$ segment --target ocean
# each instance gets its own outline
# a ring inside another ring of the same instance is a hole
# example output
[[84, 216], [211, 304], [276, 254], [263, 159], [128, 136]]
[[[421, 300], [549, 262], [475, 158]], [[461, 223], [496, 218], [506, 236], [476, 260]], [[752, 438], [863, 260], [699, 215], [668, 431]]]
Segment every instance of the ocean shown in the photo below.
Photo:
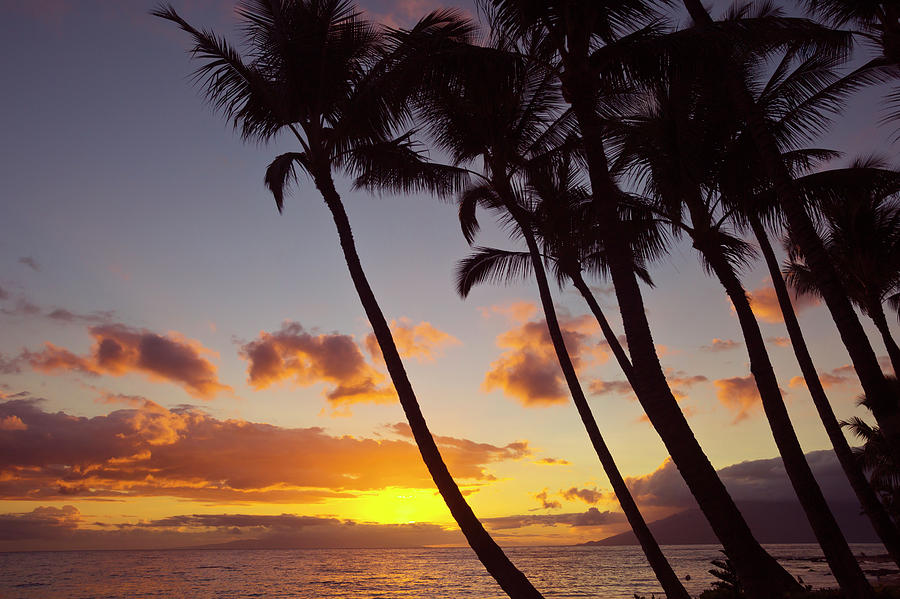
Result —
[[[488, 599], [505, 597], [468, 548], [393, 549], [90, 551], [0, 553], [0, 599], [39, 598], [131, 599], [153, 597], [205, 599], [280, 598], [389, 598]], [[506, 552], [548, 598], [591, 597], [609, 599], [632, 599], [635, 593], [649, 597], [660, 590], [638, 547], [513, 547]], [[687, 590], [696, 595], [715, 579], [707, 573], [711, 560], [722, 557], [716, 545], [666, 546], [664, 550], [677, 574], [684, 579]], [[815, 587], [833, 586], [833, 579], [817, 545], [774, 545], [766, 547], [791, 573]], [[886, 566], [880, 544], [853, 544], [854, 553], [862, 556], [863, 569], [873, 572]]]

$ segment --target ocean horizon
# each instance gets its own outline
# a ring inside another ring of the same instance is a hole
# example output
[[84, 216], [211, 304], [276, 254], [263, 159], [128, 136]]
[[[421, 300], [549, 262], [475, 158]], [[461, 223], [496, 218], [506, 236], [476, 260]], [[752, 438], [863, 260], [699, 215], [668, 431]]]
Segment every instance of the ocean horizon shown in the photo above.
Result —
[[[183, 549], [14, 552], [0, 553], [0, 596], [5, 599], [58, 597], [119, 599], [149, 597], [233, 598], [270, 597], [298, 598], [425, 597], [441, 599], [498, 599], [506, 597], [467, 547], [387, 549]], [[506, 548], [508, 555], [546, 597], [599, 597], [611, 599], [633, 599], [635, 593], [649, 597], [662, 592], [638, 546], [520, 546]], [[716, 580], [709, 572], [711, 560], [722, 558], [719, 545], [667, 545], [663, 549], [688, 591], [695, 596]], [[782, 544], [765, 546], [791, 574], [817, 589], [834, 586], [834, 579], [816, 544]], [[885, 573], [884, 548], [878, 544], [852, 544], [853, 550], [874, 583]]]

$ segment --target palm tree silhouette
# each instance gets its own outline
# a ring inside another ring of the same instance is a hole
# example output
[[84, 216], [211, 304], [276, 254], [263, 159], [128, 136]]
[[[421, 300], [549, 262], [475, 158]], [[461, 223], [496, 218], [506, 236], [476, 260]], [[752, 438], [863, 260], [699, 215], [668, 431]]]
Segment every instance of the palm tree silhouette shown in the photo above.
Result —
[[[530, 59], [533, 48], [517, 46], [494, 28], [490, 45], [466, 44], [413, 32], [395, 32], [399, 43], [406, 46], [408, 79], [429, 82], [419, 88], [416, 105], [422, 126], [441, 151], [449, 156], [454, 167], [470, 169], [477, 182], [460, 194], [460, 220], [466, 240], [472, 243], [479, 227], [475, 214], [478, 206], [497, 212], [509, 229], [526, 243], [528, 253], [505, 254], [507, 267], [534, 273], [552, 344], [577, 409], [602, 466], [660, 584], [669, 598], [690, 598], [667, 561], [639, 511], [598, 428], [565, 345], [535, 233], [532, 194], [528, 187], [529, 166], [536, 161], [557, 161], [560, 141], [565, 145], [566, 117], [559, 109], [561, 100], [554, 74]], [[480, 248], [473, 260], [463, 260], [457, 289], [465, 297], [477, 278], [472, 269], [493, 277], [479, 267], [480, 255], [493, 250]], [[384, 178], [378, 172], [365, 179], [365, 184], [401, 188], [404, 173], [396, 172]]]
[[[757, 149], [763, 171], [774, 187], [776, 197], [784, 216], [793, 242], [802, 252], [811, 271], [819, 282], [820, 289], [850, 356], [866, 396], [872, 401], [873, 412], [889, 443], [900, 447], [900, 413], [892, 409], [891, 390], [884, 377], [873, 349], [808, 212], [807, 207], [788, 167], [782, 159], [780, 150], [763, 112], [755, 103], [740, 69], [741, 51], [730, 32], [734, 30], [714, 21], [699, 0], [682, 0], [694, 22], [694, 28], [707, 37], [710, 49], [708, 63], [715, 62], [732, 108], [745, 124], [749, 137]], [[845, 57], [851, 46], [851, 36], [845, 32], [828, 31], [807, 20], [795, 20], [778, 17], [785, 43], [805, 45], [819, 51]], [[742, 18], [738, 23], [738, 31], [747, 28]]]
[[[900, 189], [900, 173], [885, 168], [883, 164], [871, 158], [854, 162], [849, 169], [837, 169], [809, 175], [801, 182], [813, 200], [823, 220], [823, 243], [852, 302], [873, 321], [882, 337], [895, 373], [900, 373], [900, 350], [889, 329], [883, 305], [887, 299], [900, 291], [900, 203], [896, 202]], [[787, 275], [790, 283], [798, 292], [822, 295], [817, 282], [800, 254], [788, 267]]]
[[[765, 261], [792, 346], [811, 397], [842, 467], [863, 508], [882, 542], [896, 563], [900, 566], [900, 534], [856, 460], [831, 406], [808, 349], [781, 272], [781, 266], [769, 239], [767, 225], [776, 231], [784, 227], [774, 192], [765, 178], [753, 143], [735, 121], [731, 141], [718, 162], [718, 179], [726, 205], [733, 206], [732, 214], [736, 224], [752, 231]], [[835, 69], [842, 63], [840, 57], [819, 53], [807, 54], [788, 47], [765, 79], [754, 81], [755, 101], [765, 114], [783, 152], [783, 158], [794, 173], [808, 171], [823, 161], [836, 159], [841, 154], [829, 150], [800, 148], [818, 132], [830, 124], [830, 112], [843, 104], [847, 96], [862, 87], [881, 80], [879, 69], [866, 65], [841, 78]], [[840, 186], [834, 175], [816, 175], [811, 180], [832, 180], [831, 197]], [[752, 66], [764, 57], [750, 54], [746, 71], [758, 73], [766, 71]], [[803, 189], [804, 194], [814, 202], [814, 189]], [[854, 181], [850, 178], [840, 184], [854, 190]], [[808, 185], [804, 178], [796, 182], [803, 188]]]
[[478, 521], [450, 474], [429, 431], [387, 323], [362, 268], [346, 212], [334, 185], [333, 172], [340, 169], [352, 173], [396, 167], [398, 163], [420, 172], [420, 179], [435, 187], [455, 189], [461, 180], [459, 171], [424, 165], [407, 135], [391, 137], [392, 132], [405, 115], [399, 88], [388, 81], [382, 33], [360, 17], [349, 2], [338, 0], [242, 0], [236, 10], [243, 19], [248, 61], [234, 48], [210, 31], [198, 30], [182, 19], [170, 5], [153, 10], [155, 16], [172, 21], [194, 39], [192, 54], [205, 62], [195, 74], [212, 105], [239, 129], [243, 138], [268, 141], [285, 129], [295, 136], [303, 151], [279, 155], [267, 169], [265, 181], [281, 211], [286, 188], [297, 181], [298, 169], [310, 176], [333, 217], [349, 272], [375, 335], [417, 445], [436, 486], [466, 538], [484, 566], [511, 598], [538, 598], [542, 596], [513, 564]]
[[637, 397], [715, 533], [725, 548], [751, 597], [769, 599], [800, 588], [798, 583], [759, 545], [693, 434], [667, 382], [657, 354], [634, 269], [635, 261], [621, 225], [617, 206], [621, 193], [610, 171], [606, 153], [607, 127], [599, 111], [629, 77], [638, 74], [649, 60], [654, 67], [660, 56], [653, 46], [659, 27], [653, 23], [655, 15], [652, 3], [641, 0], [564, 0], [545, 2], [534, 0], [494, 0], [492, 4], [498, 16], [510, 30], [535, 36], [543, 40], [554, 60], [564, 97], [571, 107], [581, 132], [582, 146], [597, 216], [597, 229], [606, 254], [634, 369]]
[[[895, 521], [900, 522], [900, 460], [897, 455], [886, 442], [878, 427], [870, 425], [860, 418], [854, 417], [840, 424], [849, 429], [859, 440], [863, 441], [863, 446], [854, 449], [854, 453], [861, 466], [871, 477], [872, 483], [887, 507]], [[896, 377], [889, 377], [889, 382], [896, 389], [895, 401], [900, 401], [900, 384]], [[868, 408], [867, 397], [861, 396], [859, 404]]]
[[712, 101], [708, 91], [710, 84], [701, 77], [692, 80], [681, 68], [658, 82], [648, 102], [650, 109], [628, 119], [620, 159], [634, 171], [662, 216], [671, 223], [675, 231], [687, 234], [702, 257], [704, 267], [716, 276], [725, 289], [737, 315], [746, 345], [752, 374], [759, 392], [763, 407], [790, 481], [837, 580], [843, 589], [866, 593], [867, 582], [840, 529], [808, 464], [789, 417], [763, 337], [746, 292], [736, 272], [747, 264], [753, 252], [747, 243], [728, 230], [730, 211], [723, 206], [718, 187], [717, 157], [724, 154], [725, 141], [731, 139], [730, 113], [721, 111], [720, 103]]
[[900, 6], [891, 0], [803, 0], [803, 4], [812, 12], [819, 15], [836, 26], [852, 25], [857, 28], [859, 33], [880, 46], [885, 57], [895, 64], [900, 65]]

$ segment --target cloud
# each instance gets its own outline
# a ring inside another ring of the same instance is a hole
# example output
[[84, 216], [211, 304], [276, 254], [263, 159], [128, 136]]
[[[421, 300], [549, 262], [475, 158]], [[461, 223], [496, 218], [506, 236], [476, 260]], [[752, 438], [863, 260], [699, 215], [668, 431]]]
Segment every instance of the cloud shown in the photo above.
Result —
[[[492, 363], [483, 383], [483, 390], [488, 391], [498, 389], [527, 407], [539, 407], [563, 403], [568, 400], [569, 393], [553, 347], [545, 320], [525, 322], [497, 337], [497, 345], [505, 350], [497, 360]], [[573, 318], [561, 313], [559, 320], [565, 344], [576, 370], [591, 363], [604, 361], [609, 358], [607, 352], [593, 337], [600, 330], [593, 317], [588, 315]]]
[[624, 522], [626, 517], [620, 512], [600, 511], [595, 507], [591, 507], [586, 512], [557, 514], [536, 514], [516, 515], [488, 518], [482, 518], [483, 523], [493, 530], [501, 530], [519, 528], [530, 526], [548, 526], [565, 525], [573, 527], [606, 526], [606, 525]]
[[701, 351], [712, 352], [719, 352], [732, 350], [740, 347], [744, 344], [739, 341], [729, 339], [725, 340], [717, 338], [714, 338], [710, 345], [701, 346]]
[[5, 431], [27, 430], [27, 425], [23, 422], [19, 416], [11, 415], [0, 419], [0, 430]]
[[791, 343], [788, 337], [775, 336], [777, 337], [770, 337], [766, 339], [766, 341], [780, 347], [790, 347]]
[[588, 389], [591, 394], [598, 395], [614, 393], [622, 395], [628, 394], [634, 392], [629, 382], [624, 380], [604, 381], [599, 379], [595, 379], [590, 381]]
[[[484, 443], [478, 443], [470, 440], [446, 436], [432, 435], [448, 464], [459, 463], [487, 463], [511, 460], [517, 460], [532, 455], [527, 441], [515, 441], [504, 446], [500, 446]], [[401, 422], [384, 427], [393, 433], [409, 439], [414, 439], [409, 423]], [[493, 480], [491, 475], [483, 475], [478, 478]]]
[[17, 374], [21, 372], [21, 364], [22, 362], [20, 358], [7, 358], [2, 354], [0, 354], [0, 374]]
[[381, 524], [323, 516], [303, 516], [295, 514], [184, 514], [155, 519], [117, 523], [112, 525], [86, 521], [74, 506], [58, 507], [37, 507], [32, 512], [0, 514], [0, 551], [80, 549], [154, 549], [177, 547], [219, 545], [230, 548], [373, 548], [463, 544], [464, 540], [458, 530], [429, 523]]
[[[850, 363], [825, 372], [819, 372], [818, 377], [820, 382], [825, 389], [836, 385], [840, 385], [846, 383], [856, 380], [855, 369]], [[807, 387], [804, 377], [800, 376], [795, 376], [789, 380], [789, 387]]]
[[220, 393], [232, 391], [231, 387], [220, 383], [217, 377], [217, 368], [203, 356], [213, 353], [198, 342], [187, 339], [177, 333], [170, 333], [165, 336], [141, 329], [134, 329], [121, 324], [111, 324], [89, 327], [89, 333], [94, 339], [94, 345], [89, 355], [81, 356], [47, 342], [41, 351], [24, 351], [20, 358], [36, 370], [47, 373], [59, 371], [77, 371], [91, 376], [108, 375], [118, 376], [133, 372], [141, 373], [154, 380], [162, 380], [178, 384], [193, 396], [202, 399], [211, 399]]
[[[393, 339], [402, 358], [414, 358], [421, 362], [431, 362], [443, 353], [444, 348], [462, 344], [459, 340], [453, 336], [436, 328], [425, 320], [415, 325], [407, 318], [402, 318], [398, 321], [393, 320], [390, 325]], [[366, 348], [375, 361], [384, 364], [382, 353], [374, 334], [370, 333], [365, 339]]]
[[18, 260], [19, 263], [24, 265], [36, 272], [39, 272], [41, 269], [38, 263], [33, 257], [29, 256], [21, 257]]
[[589, 504], [597, 504], [604, 496], [602, 492], [595, 488], [588, 488], [580, 489], [576, 487], [572, 487], [568, 489], [560, 491], [560, 495], [565, 499], [569, 501], [581, 500]]
[[549, 499], [548, 493], [548, 489], [546, 488], [540, 492], [533, 495], [541, 505], [541, 509], [556, 509], [561, 508], [561, 503], [558, 501]]
[[81, 520], [79, 511], [70, 504], [60, 508], [45, 506], [38, 507], [30, 512], [13, 514], [0, 514], [0, 542], [19, 541], [30, 539], [56, 539], [62, 536], [68, 536], [74, 532]]
[[519, 301], [506, 304], [494, 305], [487, 307], [479, 307], [478, 309], [484, 319], [496, 315], [500, 315], [515, 323], [524, 323], [533, 317], [537, 312], [537, 307], [533, 302], [523, 301]]
[[[10, 316], [32, 318], [36, 317], [45, 318], [58, 323], [77, 324], [110, 324], [115, 318], [115, 311], [96, 311], [89, 313], [78, 313], [62, 308], [43, 308], [24, 295], [19, 295], [13, 306], [0, 309], [0, 313]], [[10, 293], [0, 288], [0, 301], [10, 299]]]
[[[241, 420], [220, 420], [194, 408], [167, 409], [149, 400], [123, 398], [136, 407], [116, 410], [106, 415], [89, 418], [43, 411], [40, 400], [22, 399], [0, 402], [0, 421], [9, 424], [0, 428], [0, 499], [37, 500], [75, 496], [85, 499], [166, 496], [195, 500], [312, 503], [335, 497], [352, 497], [355, 492], [397, 487], [430, 489], [434, 486], [416, 447], [407, 437], [405, 425], [394, 425], [390, 428], [405, 437], [400, 439], [376, 439], [329, 435], [321, 428], [287, 428]], [[493, 463], [530, 456], [528, 442], [518, 441], [501, 446], [438, 435], [436, 441], [451, 472], [462, 483], [485, 483], [496, 479], [486, 468]]]
[[559, 458], [546, 457], [535, 460], [535, 463], [546, 465], [569, 465], [572, 463], [567, 460]]
[[[775, 502], [798, 501], [785, 471], [781, 457], [740, 462], [717, 470], [718, 475], [735, 501]], [[667, 458], [657, 470], [646, 475], [626, 479], [626, 483], [640, 505], [681, 508], [694, 508], [696, 504], [687, 487], [671, 459]], [[822, 490], [829, 502], [856, 503], [856, 498], [832, 449], [808, 452], [806, 458]]]
[[[750, 292], [750, 301], [752, 310], [758, 319], [771, 323], [783, 323], [783, 316], [779, 305], [774, 287], [769, 284], [768, 285], [755, 289]], [[816, 297], [808, 294], [802, 295], [791, 294], [793, 307], [798, 314], [808, 308], [818, 305], [821, 301]]]
[[717, 397], [720, 403], [735, 413], [733, 425], [749, 417], [752, 412], [761, 406], [760, 395], [752, 374], [745, 377], [736, 377], [714, 380], [717, 391]]
[[385, 382], [386, 377], [368, 363], [352, 336], [334, 333], [314, 335], [305, 331], [298, 322], [286, 322], [279, 331], [272, 333], [261, 331], [259, 338], [241, 347], [241, 355], [249, 361], [249, 383], [257, 389], [265, 388], [277, 382], [291, 380], [297, 385], [306, 386], [322, 382], [332, 384], [324, 394], [332, 405], [349, 404], [366, 402], [381, 403], [391, 403], [397, 400], [396, 393], [391, 385]]

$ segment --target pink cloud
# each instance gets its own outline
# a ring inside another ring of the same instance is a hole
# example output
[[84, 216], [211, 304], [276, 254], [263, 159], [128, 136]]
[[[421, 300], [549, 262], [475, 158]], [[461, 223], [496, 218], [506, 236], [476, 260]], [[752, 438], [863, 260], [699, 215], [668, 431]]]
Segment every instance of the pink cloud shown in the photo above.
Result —
[[90, 327], [89, 332], [94, 339], [94, 345], [89, 355], [81, 356], [47, 342], [42, 350], [35, 352], [24, 351], [21, 358], [29, 363], [31, 367], [42, 372], [75, 371], [94, 376], [103, 374], [117, 376], [137, 371], [152, 379], [172, 382], [181, 386], [190, 394], [201, 399], [211, 399], [220, 393], [232, 391], [231, 387], [218, 382], [216, 367], [203, 355], [214, 354], [196, 341], [190, 340], [175, 332], [163, 336], [147, 330], [132, 329], [120, 323]]
[[[749, 293], [750, 298], [751, 308], [758, 319], [771, 323], [783, 323], [783, 317], [774, 287], [769, 285], [755, 289]], [[817, 305], [821, 302], [817, 297], [810, 295], [799, 295], [792, 294], [792, 303], [795, 310], [798, 314], [807, 309]]]
[[[428, 322], [424, 321], [414, 325], [408, 318], [402, 318], [398, 321], [394, 319], [390, 325], [391, 331], [396, 345], [401, 357], [416, 359], [421, 362], [431, 362], [441, 355], [446, 347], [462, 344], [456, 337], [438, 329]], [[379, 346], [374, 334], [370, 333], [365, 339], [365, 346], [373, 359], [383, 364], [384, 360]]]
[[[499, 358], [492, 363], [483, 383], [483, 389], [487, 391], [498, 389], [517, 400], [526, 407], [545, 406], [567, 402], [569, 395], [545, 321], [538, 320], [526, 322], [498, 336], [497, 343], [504, 351]], [[599, 328], [592, 316], [586, 315], [574, 319], [560, 314], [560, 325], [566, 346], [575, 368], [579, 369], [590, 364], [607, 360], [608, 355], [603, 347], [593, 338]]]
[[386, 377], [368, 363], [353, 337], [336, 333], [315, 335], [307, 332], [298, 322], [287, 322], [276, 332], [261, 332], [259, 338], [242, 346], [241, 354], [249, 363], [248, 371], [250, 384], [259, 390], [281, 381], [291, 381], [302, 387], [322, 382], [332, 385], [324, 394], [332, 405], [368, 402], [379, 403], [391, 403], [397, 400], [393, 387], [385, 381]]

